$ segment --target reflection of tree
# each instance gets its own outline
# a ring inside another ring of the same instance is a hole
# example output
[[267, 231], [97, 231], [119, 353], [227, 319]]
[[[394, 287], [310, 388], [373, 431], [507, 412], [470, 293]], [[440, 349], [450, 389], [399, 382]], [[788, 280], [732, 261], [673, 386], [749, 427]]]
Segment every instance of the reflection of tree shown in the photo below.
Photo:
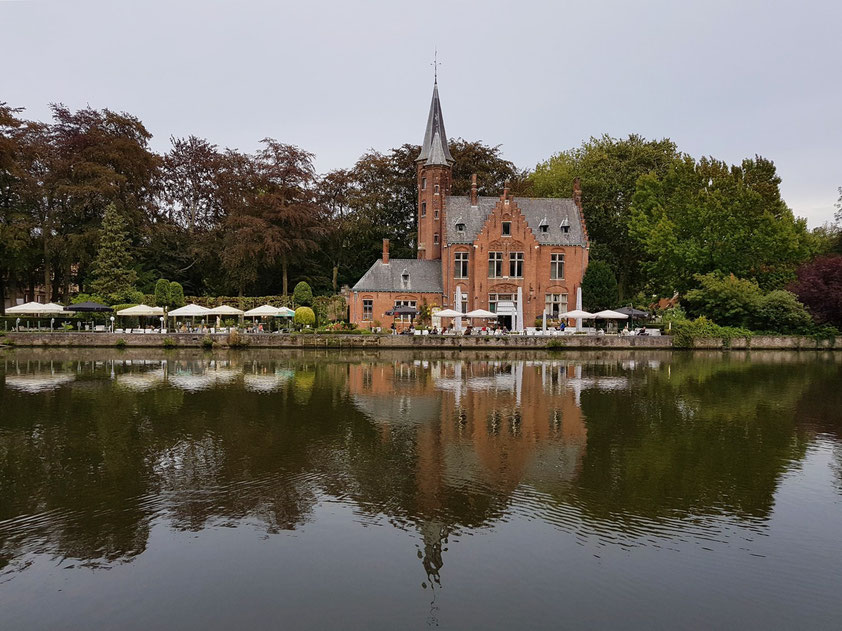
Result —
[[679, 357], [676, 362], [636, 382], [633, 388], [606, 396], [593, 390], [582, 393], [582, 408], [588, 420], [588, 447], [575, 498], [586, 511], [601, 517], [631, 515], [647, 517], [728, 512], [743, 516], [766, 517], [771, 509], [780, 476], [791, 462], [804, 456], [807, 436], [797, 426], [793, 407], [812, 379], [810, 363], [797, 372], [773, 364], [719, 361], [712, 366], [705, 362], [694, 362], [691, 357]]

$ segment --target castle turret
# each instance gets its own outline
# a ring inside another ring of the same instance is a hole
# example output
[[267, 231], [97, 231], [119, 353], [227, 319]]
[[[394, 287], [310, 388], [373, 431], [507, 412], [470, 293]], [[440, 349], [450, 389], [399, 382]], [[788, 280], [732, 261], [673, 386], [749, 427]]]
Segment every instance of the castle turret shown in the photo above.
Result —
[[423, 144], [416, 161], [417, 167], [418, 203], [418, 259], [437, 260], [441, 259], [442, 244], [444, 240], [445, 196], [449, 194], [451, 189], [453, 158], [449, 150], [436, 80], [434, 87]]

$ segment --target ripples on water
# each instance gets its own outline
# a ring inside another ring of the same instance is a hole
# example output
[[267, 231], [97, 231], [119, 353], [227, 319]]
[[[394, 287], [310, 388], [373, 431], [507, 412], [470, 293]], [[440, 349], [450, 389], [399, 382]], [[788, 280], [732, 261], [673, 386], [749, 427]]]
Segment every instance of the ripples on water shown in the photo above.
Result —
[[[733, 593], [773, 595], [798, 619], [832, 627], [842, 613], [826, 587], [841, 582], [838, 540], [842, 470], [842, 362], [839, 354], [684, 354], [652, 353], [464, 355], [219, 353], [17, 351], [5, 353], [0, 366], [0, 595], [22, 623], [47, 623], [50, 614], [96, 620], [58, 602], [37, 615], [25, 593], [51, 603], [53, 597], [26, 587], [29, 577], [57, 581], [46, 567], [110, 569], [175, 576], [179, 555], [219, 555], [255, 592], [232, 599], [243, 606], [285, 567], [306, 585], [327, 581], [338, 595], [347, 587], [310, 567], [323, 551], [341, 545], [323, 571], [351, 564], [369, 584], [397, 572], [389, 587], [337, 597], [345, 625], [366, 627], [374, 618], [355, 606], [381, 607], [384, 594], [395, 609], [382, 628], [422, 624], [512, 626], [494, 611], [509, 571], [538, 594], [561, 583], [583, 608], [575, 623], [641, 626], [663, 593], [683, 584], [692, 592], [676, 593], [651, 621], [706, 623], [763, 618]], [[541, 627], [561, 603], [546, 594], [513, 620]], [[300, 624], [332, 625], [329, 617], [318, 618], [299, 583], [297, 603], [286, 606]], [[414, 597], [399, 586], [404, 578], [439, 599], [420, 621]], [[269, 601], [258, 598], [255, 622], [266, 623], [273, 614]], [[248, 556], [256, 541], [276, 542], [281, 551]], [[312, 553], [292, 565], [269, 563], [301, 554], [312, 545]], [[63, 587], [84, 584], [72, 573], [61, 578]], [[216, 543], [229, 530], [239, 544]], [[716, 608], [698, 610], [700, 596]], [[141, 604], [121, 592], [131, 610]], [[224, 617], [203, 624], [224, 627]], [[496, 556], [504, 565], [483, 565]]]

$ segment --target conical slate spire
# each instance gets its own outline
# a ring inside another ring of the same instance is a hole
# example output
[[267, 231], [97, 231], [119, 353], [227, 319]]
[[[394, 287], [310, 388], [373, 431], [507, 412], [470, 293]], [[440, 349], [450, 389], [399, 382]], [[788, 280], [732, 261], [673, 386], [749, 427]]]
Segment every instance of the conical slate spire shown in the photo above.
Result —
[[434, 86], [431, 104], [423, 144], [419, 155], [415, 161], [423, 162], [429, 165], [451, 165], [454, 161], [449, 149], [438, 92], [437, 81]]

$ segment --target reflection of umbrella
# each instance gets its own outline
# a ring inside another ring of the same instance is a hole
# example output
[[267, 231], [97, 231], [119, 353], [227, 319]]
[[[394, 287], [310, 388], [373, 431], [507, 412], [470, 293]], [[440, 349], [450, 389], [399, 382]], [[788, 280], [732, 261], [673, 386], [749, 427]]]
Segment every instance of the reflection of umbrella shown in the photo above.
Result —
[[71, 305], [64, 307], [64, 311], [75, 312], [108, 312], [113, 311], [111, 307], [98, 303], [89, 301]]
[[5, 385], [9, 388], [28, 393], [35, 393], [57, 389], [61, 386], [75, 380], [75, 374], [69, 373], [58, 373], [54, 374], [39, 374], [7, 375]]

